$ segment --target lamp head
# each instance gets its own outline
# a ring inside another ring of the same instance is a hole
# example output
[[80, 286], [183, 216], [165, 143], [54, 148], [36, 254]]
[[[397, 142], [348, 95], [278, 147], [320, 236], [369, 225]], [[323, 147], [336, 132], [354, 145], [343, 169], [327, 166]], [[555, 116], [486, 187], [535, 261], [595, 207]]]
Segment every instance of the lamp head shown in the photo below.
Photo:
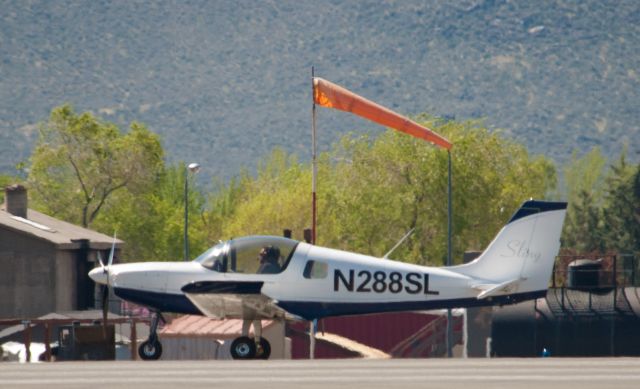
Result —
[[192, 163], [187, 166], [188, 170], [192, 173], [198, 173], [198, 172], [200, 169], [200, 165], [197, 163]]

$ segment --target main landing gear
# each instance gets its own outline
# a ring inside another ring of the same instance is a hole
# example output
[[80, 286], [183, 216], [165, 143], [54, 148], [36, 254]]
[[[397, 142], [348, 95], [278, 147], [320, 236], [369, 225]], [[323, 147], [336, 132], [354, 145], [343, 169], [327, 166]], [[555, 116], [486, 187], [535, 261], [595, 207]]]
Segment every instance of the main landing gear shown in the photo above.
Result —
[[157, 328], [160, 320], [166, 322], [159, 311], [155, 313], [152, 319], [149, 338], [140, 345], [138, 349], [138, 353], [141, 359], [146, 360], [157, 360], [161, 357], [162, 351], [162, 346], [158, 338], [157, 333]]
[[[271, 352], [271, 348], [269, 343], [266, 339], [262, 337], [262, 326], [260, 320], [243, 320], [242, 336], [237, 338], [232, 342], [230, 351], [233, 359], [247, 360], [250, 359], [268, 359]], [[253, 339], [248, 336], [250, 326], [253, 323], [255, 337]]]

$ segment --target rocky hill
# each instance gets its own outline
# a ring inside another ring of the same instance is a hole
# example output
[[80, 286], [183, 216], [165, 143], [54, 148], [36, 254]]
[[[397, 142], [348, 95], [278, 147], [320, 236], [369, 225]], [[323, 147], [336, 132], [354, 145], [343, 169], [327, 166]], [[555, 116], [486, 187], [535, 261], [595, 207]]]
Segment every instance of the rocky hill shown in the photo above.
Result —
[[[338, 1], [303, 0], [221, 1], [52, 1], [0, 0], [0, 173], [15, 173], [14, 165], [29, 156], [37, 133], [37, 123], [46, 119], [52, 108], [68, 101], [79, 111], [88, 110], [126, 127], [131, 120], [143, 121], [154, 131], [161, 134], [170, 160], [200, 161], [204, 168], [202, 177], [231, 177], [243, 166], [252, 167], [276, 145], [299, 154], [302, 159], [309, 159], [311, 105], [310, 74], [313, 65], [317, 74], [405, 114], [426, 113], [456, 119], [483, 118], [488, 126], [498, 128], [527, 146], [532, 153], [543, 153], [563, 163], [573, 150], [585, 151], [598, 144], [608, 156], [617, 155], [624, 143], [629, 145], [631, 160], [640, 160], [640, 1], [563, 0], [527, 1], [485, 0], [441, 1], [408, 0]], [[381, 131], [377, 126], [345, 114], [322, 109], [319, 113], [318, 129], [321, 147], [326, 149], [345, 132]]]

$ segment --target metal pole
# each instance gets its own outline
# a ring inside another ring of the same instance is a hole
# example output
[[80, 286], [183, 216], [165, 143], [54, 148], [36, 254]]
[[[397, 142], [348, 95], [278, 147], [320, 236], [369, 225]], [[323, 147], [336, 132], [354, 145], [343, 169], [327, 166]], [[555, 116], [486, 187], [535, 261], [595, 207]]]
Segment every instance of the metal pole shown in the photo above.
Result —
[[[447, 193], [448, 199], [448, 219], [447, 254], [447, 266], [452, 266], [452, 166], [451, 153], [448, 149], [447, 153], [448, 157], [448, 189]], [[453, 341], [452, 320], [452, 311], [450, 307], [447, 312], [447, 355], [450, 359], [452, 356]]]
[[309, 359], [315, 359], [315, 347], [316, 341], [315, 336], [317, 328], [317, 319], [316, 319], [309, 321], [310, 339], [310, 352]]
[[314, 75], [314, 67], [312, 67], [312, 102], [313, 100], [312, 109], [312, 225], [311, 244], [315, 245], [316, 241], [317, 225], [317, 197], [316, 193], [317, 177], [317, 156], [316, 154], [317, 150], [316, 127], [316, 109], [315, 98]]
[[[617, 296], [618, 292], [617, 273], [617, 255], [613, 255], [613, 278], [612, 282], [613, 284], [613, 305], [615, 311], [617, 308]], [[623, 282], [623, 288], [624, 286], [624, 280]]]
[[184, 171], [184, 182], [185, 180], [184, 189], [184, 261], [188, 261], [189, 256], [188, 227], [188, 180], [189, 176], [188, 172], [188, 168], [185, 164]]

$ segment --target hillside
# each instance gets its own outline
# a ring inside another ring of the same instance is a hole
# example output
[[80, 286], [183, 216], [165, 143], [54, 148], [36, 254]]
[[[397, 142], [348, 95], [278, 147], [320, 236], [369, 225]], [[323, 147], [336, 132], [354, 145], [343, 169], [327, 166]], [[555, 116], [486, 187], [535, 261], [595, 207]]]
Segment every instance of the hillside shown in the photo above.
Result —
[[[562, 163], [574, 149], [585, 151], [599, 144], [607, 156], [617, 155], [623, 144], [629, 144], [631, 160], [640, 160], [640, 1], [502, 1], [498, 0], [434, 1], [411, 0], [385, 1], [161, 1], [79, 1], [70, 6], [65, 1], [0, 1], [0, 152], [0, 173], [14, 173], [15, 164], [29, 155], [37, 133], [36, 124], [46, 119], [52, 108], [68, 101], [79, 111], [89, 110], [126, 127], [131, 120], [142, 121], [162, 136], [170, 160], [199, 161], [204, 167], [201, 179], [233, 176], [244, 166], [252, 167], [276, 145], [299, 154], [302, 159], [309, 159], [311, 101], [310, 84], [311, 65], [317, 74], [405, 114], [427, 113], [455, 119], [484, 118], [486, 124], [525, 144], [532, 153], [542, 153]], [[380, 131], [379, 127], [339, 112], [320, 109], [318, 127], [321, 146], [325, 149], [347, 131]]]

